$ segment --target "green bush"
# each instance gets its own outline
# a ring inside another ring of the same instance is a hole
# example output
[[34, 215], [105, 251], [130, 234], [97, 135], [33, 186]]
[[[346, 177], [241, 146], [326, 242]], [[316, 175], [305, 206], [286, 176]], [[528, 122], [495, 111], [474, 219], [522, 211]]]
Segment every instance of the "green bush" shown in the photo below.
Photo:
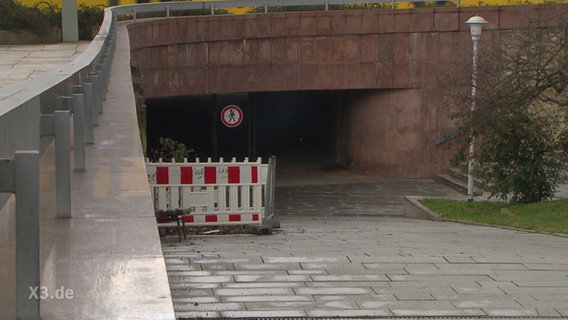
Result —
[[104, 8], [102, 5], [94, 6], [88, 6], [80, 3], [78, 10], [79, 30], [79, 38], [83, 40], [92, 40], [92, 29], [96, 26], [100, 26], [104, 18]]
[[56, 4], [46, 1], [42, 1], [35, 3], [34, 8], [42, 13], [43, 18], [47, 20], [50, 26], [55, 27], [59, 27], [61, 24], [61, 8]]
[[0, 30], [31, 30], [39, 34], [43, 34], [49, 27], [53, 26], [50, 22], [49, 18], [37, 7], [32, 8], [23, 6], [12, 0], [0, 0], [0, 12], [2, 12], [2, 19], [0, 19]]
[[[46, 1], [40, 1], [33, 7], [26, 7], [13, 0], [0, 0], [0, 12], [2, 12], [2, 19], [0, 19], [0, 30], [29, 30], [41, 35], [45, 33], [49, 28], [54, 27], [61, 28], [61, 8], [56, 4]], [[93, 27], [101, 24], [104, 17], [104, 6], [88, 6], [81, 4], [78, 8], [79, 36], [80, 40], [91, 40]]]
[[[491, 186], [491, 195], [515, 203], [533, 203], [554, 198], [559, 185], [568, 183], [568, 173], [565, 166], [568, 161], [568, 100], [567, 37], [568, 23], [564, 15], [551, 15], [546, 19], [551, 26], [556, 25], [560, 27], [546, 29], [533, 27], [513, 32], [503, 32], [491, 42], [485, 42], [477, 85], [476, 108], [472, 113], [470, 97], [457, 99], [452, 102], [456, 104], [456, 119], [460, 125], [460, 146], [456, 160], [468, 160], [471, 137], [477, 137], [475, 155], [475, 174]], [[446, 84], [453, 90], [460, 81], [456, 72], [455, 80]], [[463, 90], [464, 95], [470, 94]], [[458, 104], [463, 101], [470, 102]]]
[[175, 158], [176, 162], [182, 162], [185, 158], [189, 158], [196, 150], [189, 148], [184, 144], [171, 138], [159, 138], [159, 142], [160, 146], [157, 150], [151, 150], [151, 155], [150, 160], [154, 162], [158, 161], [161, 157], [164, 161], [169, 162], [173, 158]]

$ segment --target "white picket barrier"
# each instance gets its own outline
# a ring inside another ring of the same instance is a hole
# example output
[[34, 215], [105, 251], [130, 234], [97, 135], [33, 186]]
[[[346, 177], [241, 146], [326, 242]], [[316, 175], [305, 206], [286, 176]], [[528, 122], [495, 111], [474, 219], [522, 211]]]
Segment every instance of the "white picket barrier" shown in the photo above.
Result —
[[226, 162], [222, 159], [218, 162], [200, 162], [198, 158], [195, 163], [185, 161], [181, 163], [171, 162], [146, 163], [146, 168], [157, 216], [176, 217], [175, 221], [166, 219], [158, 219], [158, 222], [168, 223], [172, 225], [177, 224], [181, 221], [184, 225], [196, 226], [201, 225], [244, 225], [263, 224], [268, 216], [272, 215], [266, 213], [267, 199], [272, 199], [270, 190], [266, 183], [270, 180], [269, 164], [262, 164], [262, 159], [258, 158], [256, 162], [249, 162], [247, 158], [242, 162], [238, 162], [234, 159], [230, 162]]

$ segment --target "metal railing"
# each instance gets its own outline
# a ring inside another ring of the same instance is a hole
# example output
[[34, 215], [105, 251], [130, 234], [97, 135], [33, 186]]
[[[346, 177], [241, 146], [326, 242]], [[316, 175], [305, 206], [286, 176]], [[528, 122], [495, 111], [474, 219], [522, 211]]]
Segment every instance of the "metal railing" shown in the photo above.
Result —
[[[133, 19], [137, 20], [137, 15], [141, 13], [164, 13], [164, 17], [170, 17], [173, 11], [200, 10], [208, 10], [211, 15], [215, 15], [215, 9], [244, 8], [251, 7], [260, 8], [264, 8], [264, 13], [270, 12], [270, 8], [303, 7], [313, 7], [328, 11], [331, 6], [354, 5], [358, 4], [367, 6], [376, 5], [385, 8], [395, 9], [399, 3], [427, 3], [433, 1], [423, 0], [371, 0], [367, 1], [347, 0], [225, 0], [221, 1], [201, 1], [195, 2], [191, 1], [146, 3], [142, 4], [124, 5], [112, 8], [114, 12], [119, 15], [132, 15]], [[456, 7], [460, 7], [460, 0], [453, 1], [442, 1]]]
[[[55, 141], [56, 214], [58, 218], [71, 218], [70, 155], [71, 149], [70, 124], [73, 117], [73, 133], [74, 171], [85, 170], [85, 144], [93, 143], [93, 127], [98, 124], [98, 116], [102, 111], [102, 103], [105, 97], [114, 49], [114, 22], [117, 16], [110, 10], [106, 10], [104, 22], [99, 32], [86, 51], [69, 64], [51, 71], [42, 77], [15, 84], [0, 90], [0, 193], [11, 193], [15, 195], [15, 204], [14, 213], [16, 222], [15, 231], [16, 253], [16, 318], [21, 319], [39, 319], [39, 299], [30, 298], [30, 292], [40, 287], [40, 243], [39, 166], [41, 153], [45, 150], [46, 142]], [[0, 208], [4, 207], [7, 197], [0, 198]]]
[[[422, 0], [370, 0], [366, 1], [354, 0], [219, 0], [214, 0], [210, 1], [194, 1], [162, 2], [148, 3], [118, 6], [113, 8], [113, 12], [119, 15], [131, 15], [135, 21], [139, 13], [163, 13], [165, 17], [170, 17], [173, 11], [200, 10], [208, 10], [210, 15], [215, 15], [215, 9], [246, 8], [264, 8], [264, 13], [270, 12], [270, 8], [303, 7], [313, 7], [317, 10], [323, 10], [328, 11], [334, 6], [360, 5], [364, 8], [376, 7], [392, 9], [396, 9], [401, 4], [413, 3], [415, 7], [416, 5], [426, 6], [436, 6], [457, 7], [461, 7], [461, 0], [446, 0], [442, 1]], [[535, 5], [542, 1], [536, 0]], [[520, 0], [519, 3], [526, 4]]]

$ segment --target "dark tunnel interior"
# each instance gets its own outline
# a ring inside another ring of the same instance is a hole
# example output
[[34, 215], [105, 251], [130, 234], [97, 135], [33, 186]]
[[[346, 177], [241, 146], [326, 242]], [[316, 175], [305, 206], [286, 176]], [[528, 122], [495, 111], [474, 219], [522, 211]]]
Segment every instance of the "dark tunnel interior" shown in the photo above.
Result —
[[[250, 160], [261, 156], [265, 162], [268, 156], [276, 155], [279, 165], [300, 166], [305, 165], [326, 167], [341, 165], [341, 135], [345, 125], [342, 102], [343, 93], [339, 91], [291, 91], [289, 92], [271, 92], [236, 94], [223, 94], [147, 99], [147, 133], [149, 154], [159, 147], [159, 138], [170, 138], [183, 143], [196, 151], [191, 158], [198, 157], [204, 161], [209, 157], [216, 161], [221, 157], [228, 161], [235, 156], [239, 161], [248, 156]], [[221, 113], [224, 107], [230, 105], [237, 105], [242, 111], [242, 122], [237, 127], [228, 127], [221, 121]]]

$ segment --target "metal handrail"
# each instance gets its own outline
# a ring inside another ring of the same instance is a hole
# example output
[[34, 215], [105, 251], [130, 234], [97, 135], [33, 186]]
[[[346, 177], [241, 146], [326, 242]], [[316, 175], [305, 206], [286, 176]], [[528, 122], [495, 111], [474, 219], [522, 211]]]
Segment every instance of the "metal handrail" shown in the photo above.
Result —
[[[167, 2], [161, 2], [125, 5], [114, 7], [112, 11], [119, 15], [133, 15], [135, 20], [137, 14], [141, 13], [158, 12], [165, 12], [168, 18], [171, 11], [196, 10], [210, 10], [212, 16], [215, 14], [215, 9], [239, 8], [248, 7], [265, 7], [265, 13], [269, 12], [269, 8], [274, 7], [323, 6], [325, 11], [329, 10], [329, 5], [351, 5], [355, 4], [368, 5], [376, 4], [395, 9], [398, 3], [421, 3], [432, 2], [427, 0], [371, 0], [367, 1], [351, 0], [223, 0], [219, 1], [201, 1], [197, 2], [191, 1]], [[460, 0], [446, 2], [455, 3], [456, 8], [460, 6]]]

